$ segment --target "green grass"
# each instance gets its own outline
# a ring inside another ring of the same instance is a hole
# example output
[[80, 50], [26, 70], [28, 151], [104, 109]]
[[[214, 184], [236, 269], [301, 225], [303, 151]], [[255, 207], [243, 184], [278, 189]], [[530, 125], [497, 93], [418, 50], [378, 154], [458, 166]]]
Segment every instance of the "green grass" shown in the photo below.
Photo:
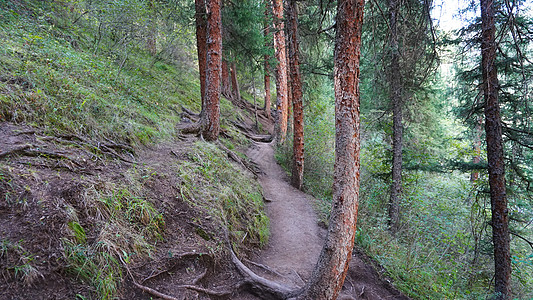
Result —
[[92, 285], [99, 299], [114, 299], [117, 293], [123, 277], [122, 264], [130, 262], [132, 258], [140, 258], [148, 256], [163, 237], [165, 223], [163, 215], [155, 209], [152, 203], [144, 198], [142, 186], [146, 178], [141, 177], [141, 172], [131, 171], [125, 175], [130, 177], [128, 185], [123, 184], [119, 185], [111, 183], [87, 186], [83, 201], [85, 206], [89, 208], [89, 217], [92, 221], [83, 227], [78, 216], [80, 212], [72, 207], [68, 207], [69, 217], [67, 221], [71, 234], [62, 239], [66, 269], [76, 278]]
[[[124, 67], [120, 69], [120, 59], [115, 52], [104, 52], [97, 55], [90, 49], [79, 45], [75, 48], [70, 41], [75, 28], [61, 29], [49, 24], [42, 18], [33, 18], [5, 10], [0, 25], [0, 78], [0, 120], [22, 122], [46, 128], [50, 132], [72, 133], [89, 136], [99, 140], [105, 137], [137, 144], [147, 144], [173, 135], [175, 126], [179, 119], [180, 104], [199, 111], [199, 84], [191, 72], [177, 64], [167, 63], [160, 61], [153, 63], [153, 58], [140, 49], [132, 47]], [[38, 12], [52, 18], [47, 10], [34, 8]]]
[[43, 275], [37, 270], [33, 264], [34, 259], [34, 255], [28, 252], [23, 246], [23, 240], [17, 242], [13, 242], [3, 238], [0, 242], [0, 260], [1, 264], [0, 273], [4, 276], [13, 276], [24, 283], [26, 285], [31, 285], [36, 280]]
[[191, 206], [200, 208], [219, 224], [229, 229], [231, 239], [239, 246], [243, 244], [262, 246], [268, 241], [269, 231], [269, 221], [263, 210], [263, 201], [260, 187], [257, 182], [247, 176], [227, 159], [227, 155], [214, 144], [202, 142], [197, 142], [194, 148], [188, 154], [190, 161], [181, 161], [179, 175], [182, 182], [179, 187], [181, 195]]

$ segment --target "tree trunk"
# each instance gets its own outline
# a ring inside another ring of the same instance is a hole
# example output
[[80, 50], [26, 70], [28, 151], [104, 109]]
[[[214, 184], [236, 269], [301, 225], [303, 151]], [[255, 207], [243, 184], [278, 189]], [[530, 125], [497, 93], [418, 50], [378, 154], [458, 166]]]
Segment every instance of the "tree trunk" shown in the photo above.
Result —
[[494, 19], [495, 13], [494, 0], [480, 0], [482, 21], [482, 38], [481, 43], [482, 65], [483, 84], [485, 104], [485, 125], [490, 193], [492, 216], [491, 222], [493, 235], [495, 271], [495, 293], [496, 299], [511, 299], [511, 294], [510, 288], [511, 284], [510, 241], [508, 223], [508, 211], [506, 193], [502, 133], [498, 95], [499, 84], [495, 62], [497, 45], [495, 39], [495, 30]]
[[278, 143], [283, 144], [286, 138], [287, 129], [288, 107], [287, 82], [286, 52], [283, 15], [283, 0], [273, 0], [273, 14], [275, 27], [274, 40], [275, 55], [278, 62], [276, 69], [276, 79], [277, 99], [276, 103], [277, 111], [276, 134], [278, 141]]
[[[475, 131], [474, 144], [474, 156], [472, 161], [475, 165], [476, 164], [480, 163], [481, 159], [481, 145], [482, 123], [482, 119], [480, 116], [476, 125]], [[470, 179], [472, 183], [475, 183], [479, 178], [479, 171], [477, 170], [473, 170], [471, 174], [471, 178]]]
[[200, 82], [202, 115], [205, 106], [206, 78], [206, 71], [207, 49], [207, 28], [206, 11], [205, 0], [195, 0], [195, 7], [196, 33], [197, 47], [198, 61]]
[[293, 124], [294, 128], [293, 145], [293, 162], [291, 182], [294, 187], [301, 190], [303, 181], [304, 161], [304, 146], [303, 105], [301, 79], [299, 65], [298, 19], [298, 12], [297, 5], [295, 0], [289, 0], [289, 16], [288, 33], [290, 37], [289, 48], [289, 56], [291, 76], [291, 95], [293, 106], [293, 113], [294, 119]]
[[222, 60], [222, 94], [227, 98], [231, 98], [231, 86], [229, 72], [228, 68], [228, 64], [226, 60]]
[[402, 110], [402, 92], [399, 61], [400, 57], [399, 53], [397, 25], [399, 8], [399, 0], [388, 0], [390, 31], [389, 37], [390, 57], [391, 59], [388, 73], [390, 88], [390, 95], [393, 108], [393, 151], [392, 174], [392, 180], [389, 207], [389, 227], [392, 233], [396, 233], [399, 226], [399, 222], [400, 202], [402, 186], [402, 141], [403, 137]]
[[240, 94], [240, 90], [237, 78], [236, 64], [234, 61], [231, 65], [231, 70], [232, 90], [232, 95], [234, 100], [240, 100], [241, 98]]
[[157, 28], [156, 24], [157, 24], [156, 14], [155, 12], [153, 0], [149, 0], [148, 5], [149, 10], [152, 16], [149, 26], [150, 26], [147, 39], [147, 49], [149, 53], [154, 57], [157, 53], [156, 44]]
[[203, 114], [202, 134], [206, 140], [211, 141], [218, 139], [220, 127], [219, 121], [220, 109], [219, 105], [220, 101], [221, 87], [222, 63], [222, 37], [221, 33], [222, 29], [221, 14], [221, 0], [207, 0], [207, 44], [207, 58], [206, 81], [206, 91], [204, 115]]
[[[264, 55], [264, 88], [265, 92], [264, 105], [265, 116], [269, 119], [271, 118], [271, 103], [270, 80], [270, 68], [269, 63], [270, 55]], [[269, 9], [268, 0], [265, 3], [265, 14], [264, 25], [265, 47], [267, 49], [271, 46], [269, 42], [269, 26], [268, 21]]]
[[348, 268], [352, 253], [355, 234], [357, 217], [359, 194], [360, 162], [359, 158], [360, 148], [360, 127], [359, 108], [360, 104], [359, 89], [359, 66], [364, 0], [338, 0], [337, 17], [336, 23], [337, 28], [335, 50], [335, 110], [336, 138], [332, 211], [325, 243], [316, 266], [311, 277], [298, 299], [336, 299], [342, 287]]

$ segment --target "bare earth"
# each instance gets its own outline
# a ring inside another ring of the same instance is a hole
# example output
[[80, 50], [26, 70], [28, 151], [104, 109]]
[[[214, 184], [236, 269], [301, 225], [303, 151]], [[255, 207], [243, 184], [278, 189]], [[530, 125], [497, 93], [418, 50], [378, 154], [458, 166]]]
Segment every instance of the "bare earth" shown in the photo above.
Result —
[[248, 152], [248, 156], [259, 165], [264, 174], [260, 179], [266, 201], [267, 214], [270, 218], [271, 234], [268, 246], [259, 253], [258, 262], [269, 267], [283, 275], [286, 284], [294, 286], [302, 286], [304, 281], [309, 278], [320, 253], [325, 230], [319, 228], [316, 215], [311, 204], [313, 200], [311, 197], [288, 184], [284, 170], [274, 161], [274, 151], [271, 144], [261, 143], [255, 143]]
[[[247, 152], [250, 159], [256, 163], [264, 174], [259, 178], [265, 197], [267, 213], [270, 219], [271, 236], [268, 245], [254, 257], [253, 261], [262, 265], [262, 267], [254, 268], [255, 272], [269, 279], [295, 287], [302, 287], [309, 278], [320, 253], [326, 230], [318, 226], [317, 217], [312, 206], [314, 199], [310, 196], [296, 189], [289, 184], [286, 174], [274, 159], [274, 150], [272, 144], [262, 143], [255, 143]], [[376, 271], [370, 258], [356, 249], [353, 256], [340, 299], [409, 299], [391, 285], [389, 281]], [[241, 295], [235, 299], [257, 299], [250, 295]]]

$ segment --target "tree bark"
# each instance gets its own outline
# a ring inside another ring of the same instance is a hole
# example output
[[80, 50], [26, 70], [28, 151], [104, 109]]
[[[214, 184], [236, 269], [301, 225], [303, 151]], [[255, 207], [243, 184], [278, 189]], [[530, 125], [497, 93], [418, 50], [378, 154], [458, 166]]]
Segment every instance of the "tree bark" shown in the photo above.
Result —
[[491, 223], [493, 235], [495, 271], [495, 293], [496, 299], [511, 299], [511, 274], [510, 251], [510, 240], [508, 224], [508, 205], [506, 196], [505, 173], [503, 150], [502, 132], [498, 94], [499, 85], [495, 63], [497, 46], [495, 39], [495, 5], [494, 0], [480, 0], [482, 23], [482, 37], [481, 44], [483, 84], [485, 104], [485, 124], [487, 151], [488, 166], [492, 219]]
[[336, 134], [333, 197], [332, 210], [326, 240], [318, 261], [310, 279], [297, 299], [336, 299], [342, 287], [347, 271], [353, 248], [356, 226], [359, 195], [360, 163], [359, 157], [360, 149], [360, 126], [359, 109], [360, 105], [359, 88], [359, 67], [364, 0], [338, 0], [337, 17], [337, 28], [335, 50], [335, 114]]
[[389, 38], [390, 63], [388, 75], [389, 76], [390, 94], [393, 110], [393, 154], [391, 191], [389, 205], [389, 228], [392, 233], [396, 233], [398, 229], [399, 225], [400, 201], [402, 188], [402, 145], [403, 141], [402, 106], [402, 88], [399, 62], [400, 56], [398, 42], [398, 26], [397, 26], [399, 7], [399, 0], [389, 0], [388, 2], [390, 31]]
[[206, 5], [205, 0], [195, 0], [195, 9], [196, 31], [198, 61], [200, 82], [202, 115], [205, 104], [206, 80], [206, 71], [207, 49], [207, 30], [206, 9]]
[[241, 99], [240, 90], [237, 78], [236, 64], [234, 61], [231, 65], [231, 71], [232, 91], [232, 95], [234, 100], [239, 100]]
[[[270, 80], [270, 68], [269, 64], [270, 56], [268, 55], [264, 55], [264, 88], [265, 92], [264, 105], [265, 116], [269, 119], [271, 118], [271, 103]], [[270, 33], [268, 21], [269, 9], [269, 5], [267, 0], [265, 3], [265, 13], [264, 26], [265, 48], [271, 47], [269, 41], [269, 33]]]
[[[475, 131], [474, 144], [474, 155], [472, 161], [475, 165], [476, 164], [480, 163], [481, 159], [481, 145], [482, 123], [482, 119], [480, 116], [476, 125]], [[479, 178], [479, 171], [477, 170], [473, 170], [471, 174], [471, 178], [470, 179], [472, 183], [475, 183]]]
[[304, 127], [302, 89], [299, 62], [298, 19], [298, 12], [297, 5], [295, 0], [289, 0], [288, 5], [289, 21], [288, 25], [289, 43], [289, 56], [291, 76], [291, 97], [293, 105], [293, 113], [294, 119], [293, 124], [294, 128], [293, 133], [293, 161], [291, 182], [294, 187], [301, 190], [303, 182], [304, 160]]
[[222, 63], [222, 37], [221, 33], [222, 29], [221, 14], [221, 0], [207, 0], [207, 58], [206, 81], [206, 88], [205, 105], [202, 126], [202, 134], [207, 141], [213, 141], [218, 139], [220, 127], [219, 121], [220, 109], [219, 105], [220, 101], [221, 87]]
[[275, 56], [278, 63], [276, 69], [276, 79], [277, 99], [276, 103], [277, 111], [276, 134], [278, 141], [278, 143], [283, 144], [286, 138], [288, 115], [287, 73], [286, 58], [286, 51], [283, 16], [283, 0], [272, 0], [273, 6], [273, 15], [275, 28], [274, 39]]
[[222, 60], [222, 94], [227, 98], [231, 98], [231, 86], [229, 72], [228, 67], [229, 69], [228, 64], [226, 60]]

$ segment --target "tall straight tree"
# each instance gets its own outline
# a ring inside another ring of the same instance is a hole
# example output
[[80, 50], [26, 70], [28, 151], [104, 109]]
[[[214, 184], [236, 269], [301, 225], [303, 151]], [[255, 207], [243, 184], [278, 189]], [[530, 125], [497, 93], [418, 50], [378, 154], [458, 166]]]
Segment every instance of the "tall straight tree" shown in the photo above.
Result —
[[221, 78], [222, 72], [222, 31], [221, 8], [221, 0], [206, 0], [207, 24], [207, 54], [206, 65], [205, 104], [202, 128], [202, 134], [206, 140], [210, 141], [218, 139], [220, 127], [219, 119], [220, 111]]
[[294, 119], [293, 124], [294, 128], [293, 133], [293, 162], [291, 182], [294, 187], [301, 189], [303, 181], [304, 161], [304, 135], [303, 100], [301, 78], [299, 63], [299, 54], [298, 17], [298, 10], [296, 0], [290, 0], [288, 3], [288, 23], [289, 45], [289, 56], [291, 80], [291, 96], [293, 107], [293, 113]]
[[390, 62], [388, 73], [389, 81], [390, 98], [393, 109], [393, 150], [392, 173], [392, 180], [389, 207], [389, 228], [393, 233], [397, 231], [399, 224], [399, 211], [402, 182], [402, 155], [403, 135], [402, 112], [402, 86], [400, 72], [400, 65], [399, 63], [400, 57], [398, 41], [398, 22], [399, 6], [400, 0], [388, 0], [389, 28], [389, 40]]
[[206, 9], [206, 5], [205, 0], [195, 0], [195, 10], [196, 32], [197, 51], [199, 71], [202, 109], [202, 114], [205, 103], [206, 68], [207, 52], [207, 30]]
[[[222, 32], [221, 9], [221, 0], [196, 0], [195, 5], [196, 10], [197, 30], [197, 45], [199, 54], [200, 78], [201, 83], [202, 106], [199, 121], [186, 127], [181, 129], [183, 133], [201, 133], [206, 140], [211, 141], [218, 139], [220, 128], [219, 115], [220, 117], [220, 105], [222, 70]], [[202, 68], [202, 63], [203, 55], [200, 55], [204, 48], [206, 52], [205, 61]], [[203, 20], [205, 20], [205, 36], [203, 33]], [[205, 19], [201, 19], [203, 15]]]
[[360, 175], [360, 120], [359, 111], [360, 105], [359, 82], [361, 36], [362, 30], [364, 0], [338, 0], [336, 27], [334, 89], [335, 87], [335, 119], [336, 129], [333, 197], [332, 208], [328, 231], [319, 259], [310, 279], [298, 299], [336, 299], [342, 287], [351, 257], [355, 235], [358, 208]]
[[497, 44], [495, 38], [495, 0], [480, 0], [481, 8], [482, 29], [481, 44], [483, 89], [485, 104], [484, 109], [488, 167], [490, 192], [492, 216], [492, 224], [494, 252], [495, 274], [495, 293], [496, 299], [511, 299], [511, 272], [510, 249], [510, 240], [508, 224], [508, 206], [506, 194], [504, 159], [502, 132], [502, 126], [500, 116], [500, 108], [498, 98], [499, 85], [496, 64], [496, 58]]
[[278, 142], [282, 144], [285, 141], [287, 132], [288, 110], [288, 92], [287, 79], [286, 48], [283, 17], [283, 0], [272, 0], [272, 9], [275, 28], [274, 37], [274, 42], [275, 54], [277, 62], [276, 73], [276, 84], [277, 98], [276, 102], [277, 112], [276, 132], [275, 132]]
[[[267, 53], [264, 56], [264, 88], [265, 92], [264, 105], [264, 109], [266, 117], [270, 120], [271, 114], [271, 108], [270, 77], [270, 65], [269, 63], [270, 57]], [[271, 46], [271, 42], [269, 38], [270, 31], [269, 22], [269, 1], [265, 1], [264, 33], [265, 43], [265, 48], [267, 49]]]

